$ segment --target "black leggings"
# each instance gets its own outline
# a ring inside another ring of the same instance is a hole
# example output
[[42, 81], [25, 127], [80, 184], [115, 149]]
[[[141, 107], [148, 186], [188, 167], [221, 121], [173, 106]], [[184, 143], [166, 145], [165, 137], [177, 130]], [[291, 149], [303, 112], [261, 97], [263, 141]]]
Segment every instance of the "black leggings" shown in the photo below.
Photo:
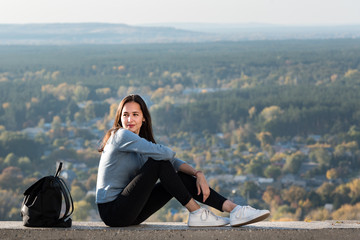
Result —
[[[118, 196], [115, 200], [107, 203], [98, 204], [99, 213], [101, 218], [106, 225], [113, 227], [119, 227], [139, 224], [144, 221], [168, 202], [173, 196], [184, 206], [193, 198], [198, 201], [222, 211], [222, 205], [226, 199], [222, 196], [210, 188], [210, 195], [204, 203], [202, 194], [197, 195], [196, 178], [181, 172], [176, 173], [172, 164], [168, 161], [157, 161], [149, 158], [134, 178]], [[160, 182], [156, 183], [159, 178]]]

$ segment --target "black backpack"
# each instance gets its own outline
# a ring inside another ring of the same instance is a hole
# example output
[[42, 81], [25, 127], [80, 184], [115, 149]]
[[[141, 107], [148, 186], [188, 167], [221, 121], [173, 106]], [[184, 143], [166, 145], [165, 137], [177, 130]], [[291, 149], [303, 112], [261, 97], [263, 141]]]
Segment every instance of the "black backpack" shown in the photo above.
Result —
[[47, 176], [42, 178], [29, 187], [24, 193], [24, 198], [21, 209], [21, 213], [23, 220], [23, 225], [27, 227], [71, 227], [72, 223], [72, 219], [70, 217], [74, 210], [73, 201], [69, 191], [63, 179], [62, 180], [59, 176], [62, 167], [62, 163], [61, 161], [54, 176]]

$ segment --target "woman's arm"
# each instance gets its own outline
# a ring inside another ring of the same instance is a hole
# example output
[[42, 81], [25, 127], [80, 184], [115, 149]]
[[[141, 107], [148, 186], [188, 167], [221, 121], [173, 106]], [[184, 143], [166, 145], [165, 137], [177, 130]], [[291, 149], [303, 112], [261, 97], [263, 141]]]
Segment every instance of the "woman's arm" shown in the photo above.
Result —
[[167, 160], [174, 159], [175, 154], [176, 153], [169, 148], [163, 145], [153, 143], [147, 140], [128, 130], [124, 129], [119, 129], [111, 140], [110, 143], [116, 146], [120, 151], [129, 152], [135, 152], [147, 157], [151, 157], [155, 160]]
[[200, 171], [198, 171], [185, 162], [184, 164], [180, 165], [179, 170], [180, 171], [186, 174], [193, 176], [195, 176], [197, 180], [196, 179], [196, 184], [198, 191], [198, 196], [202, 191], [204, 203], [209, 196], [210, 194], [210, 189], [205, 177], [205, 175]]

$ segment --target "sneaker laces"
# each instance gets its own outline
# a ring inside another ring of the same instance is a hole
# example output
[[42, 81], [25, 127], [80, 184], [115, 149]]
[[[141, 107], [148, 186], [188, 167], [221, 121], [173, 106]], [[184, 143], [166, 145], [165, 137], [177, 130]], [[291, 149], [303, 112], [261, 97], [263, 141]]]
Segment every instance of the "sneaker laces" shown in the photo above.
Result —
[[240, 218], [242, 216], [240, 215], [245, 215], [245, 211], [250, 210], [257, 210], [250, 206], [242, 206], [240, 211], [237, 211], [236, 215], [235, 216], [236, 218]]
[[[203, 210], [200, 216], [200, 218], [202, 221], [206, 221], [209, 215], [211, 215], [215, 217], [217, 221], [219, 217], [213, 213], [209, 210], [205, 208], [204, 207], [204, 212]], [[205, 214], [205, 218], [203, 217]]]

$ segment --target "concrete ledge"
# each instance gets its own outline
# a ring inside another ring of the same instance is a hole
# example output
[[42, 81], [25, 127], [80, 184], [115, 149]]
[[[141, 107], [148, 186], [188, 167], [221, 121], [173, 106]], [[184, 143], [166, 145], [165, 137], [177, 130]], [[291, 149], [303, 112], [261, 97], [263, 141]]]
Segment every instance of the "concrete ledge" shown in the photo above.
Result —
[[29, 240], [48, 239], [82, 239], [86, 240], [113, 239], [134, 239], [145, 240], [170, 239], [174, 240], [185, 239], [213, 240], [217, 239], [222, 240], [244, 239], [265, 240], [291, 239], [295, 240], [314, 239], [334, 240], [343, 239], [360, 239], [360, 221], [335, 221], [313, 222], [267, 222], [266, 221], [242, 227], [234, 228], [229, 226], [221, 227], [189, 228], [185, 223], [145, 223], [138, 226], [134, 226], [122, 228], [112, 228], [106, 227], [102, 222], [74, 222], [73, 227], [65, 229], [61, 228], [31, 228], [23, 227], [21, 222], [0, 222], [0, 240], [15, 239], [25, 239]]

